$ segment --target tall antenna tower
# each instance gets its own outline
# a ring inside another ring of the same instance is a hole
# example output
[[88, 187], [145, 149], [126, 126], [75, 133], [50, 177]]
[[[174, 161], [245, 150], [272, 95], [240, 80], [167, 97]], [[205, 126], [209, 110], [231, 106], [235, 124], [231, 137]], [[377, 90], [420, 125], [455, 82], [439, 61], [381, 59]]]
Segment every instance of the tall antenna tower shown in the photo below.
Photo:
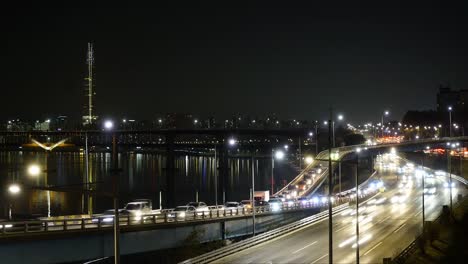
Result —
[[94, 97], [96, 94], [94, 90], [94, 72], [93, 74], [94, 66], [94, 57], [93, 44], [88, 42], [87, 62], [88, 68], [88, 75], [85, 79], [86, 82], [85, 87], [85, 95], [84, 114], [82, 118], [83, 120], [83, 125], [93, 125], [97, 118], [93, 113], [94, 109]]

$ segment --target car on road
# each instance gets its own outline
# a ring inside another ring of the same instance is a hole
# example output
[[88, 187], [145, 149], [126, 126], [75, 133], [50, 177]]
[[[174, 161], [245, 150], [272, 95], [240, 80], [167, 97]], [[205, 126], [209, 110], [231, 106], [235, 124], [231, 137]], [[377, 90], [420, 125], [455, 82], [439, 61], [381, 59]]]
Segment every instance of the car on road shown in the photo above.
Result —
[[167, 216], [168, 216], [169, 219], [172, 219], [177, 221], [182, 220], [194, 219], [196, 211], [196, 208], [192, 206], [178, 206], [173, 210], [169, 212]]
[[224, 206], [224, 210], [228, 212], [234, 213], [238, 212], [242, 212], [244, 208], [244, 205], [242, 203], [238, 202], [226, 202]]
[[272, 198], [268, 201], [270, 206], [270, 207], [272, 211], [277, 211], [281, 210], [283, 205], [283, 201], [279, 198]]
[[186, 205], [186, 206], [190, 206], [194, 207], [198, 215], [202, 215], [207, 213], [209, 210], [208, 206], [203, 202], [191, 202]]

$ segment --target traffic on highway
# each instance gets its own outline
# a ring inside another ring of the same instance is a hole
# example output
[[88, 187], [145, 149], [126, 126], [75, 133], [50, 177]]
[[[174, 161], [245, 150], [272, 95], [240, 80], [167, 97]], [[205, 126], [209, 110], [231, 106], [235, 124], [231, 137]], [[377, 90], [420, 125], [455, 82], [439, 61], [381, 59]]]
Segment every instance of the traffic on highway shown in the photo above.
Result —
[[[424, 212], [426, 221], [433, 221], [441, 214], [443, 204], [448, 206], [451, 192], [454, 200], [459, 195], [466, 196], [466, 191], [462, 184], [452, 179], [451, 184], [449, 175], [441, 171], [434, 171], [400, 158], [394, 153], [377, 156], [376, 165], [381, 180], [386, 188], [385, 192], [376, 192], [369, 197], [363, 199], [359, 206], [359, 238], [357, 242], [355, 229], [356, 221], [356, 211], [351, 201], [346, 209], [334, 213], [332, 230], [333, 234], [334, 263], [354, 263], [356, 258], [355, 251], [358, 244], [360, 248], [361, 263], [380, 263], [384, 257], [394, 257], [409, 245], [421, 231], [422, 223], [422, 195], [425, 199], [425, 208]], [[259, 243], [254, 247], [219, 255], [213, 263], [328, 263], [328, 218], [324, 217], [299, 229], [288, 231], [276, 238]], [[377, 188], [377, 183], [372, 182], [373, 187]]]

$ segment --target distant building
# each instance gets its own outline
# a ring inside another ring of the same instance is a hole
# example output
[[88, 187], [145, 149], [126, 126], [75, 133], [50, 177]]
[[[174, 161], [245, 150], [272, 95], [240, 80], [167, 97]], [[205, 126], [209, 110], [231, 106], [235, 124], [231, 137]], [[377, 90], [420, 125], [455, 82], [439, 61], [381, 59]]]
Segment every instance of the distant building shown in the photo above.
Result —
[[51, 121], [52, 120], [48, 119], [42, 122], [41, 122], [38, 120], [36, 121], [34, 125], [34, 129], [40, 131], [49, 131], [50, 129], [50, 125]]
[[194, 124], [195, 120], [192, 114], [182, 113], [168, 113], [166, 116], [165, 120], [166, 122], [165, 127], [171, 129], [189, 129], [194, 127]]

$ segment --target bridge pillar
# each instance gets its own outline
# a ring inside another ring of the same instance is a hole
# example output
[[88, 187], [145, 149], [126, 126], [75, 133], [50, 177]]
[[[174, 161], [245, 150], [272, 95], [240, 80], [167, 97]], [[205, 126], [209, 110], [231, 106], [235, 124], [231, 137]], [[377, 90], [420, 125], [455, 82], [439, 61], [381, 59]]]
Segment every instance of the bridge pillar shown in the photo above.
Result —
[[174, 145], [175, 135], [171, 134], [166, 134], [166, 162], [165, 166], [166, 186], [164, 196], [164, 201], [165, 208], [174, 208], [176, 204], [175, 178], [176, 174], [175, 172], [176, 168], [175, 163], [175, 156]]

